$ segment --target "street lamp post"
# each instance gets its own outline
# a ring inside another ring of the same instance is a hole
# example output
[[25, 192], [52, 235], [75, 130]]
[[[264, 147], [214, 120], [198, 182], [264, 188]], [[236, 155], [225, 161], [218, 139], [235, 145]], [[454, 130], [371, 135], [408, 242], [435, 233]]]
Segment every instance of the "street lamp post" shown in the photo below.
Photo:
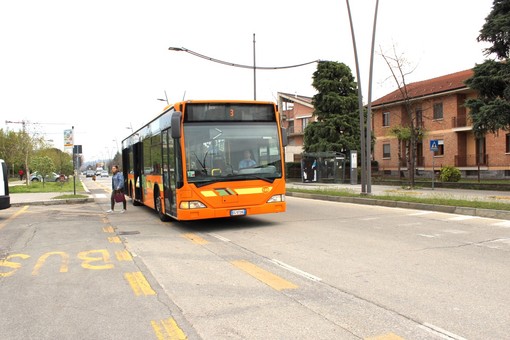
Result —
[[254, 100], [256, 100], [256, 60], [255, 43], [256, 43], [255, 38], [255, 33], [253, 33], [253, 79], [254, 85], [253, 83], [254, 93]]
[[156, 99], [159, 101], [164, 101], [168, 104], [166, 105], [169, 105], [169, 103], [167, 95], [166, 90], [164, 91], [165, 95], [165, 99], [159, 98]]
[[372, 134], [371, 119], [371, 107], [373, 62], [376, 28], [378, 6], [379, 0], [376, 0], [372, 37], [370, 61], [368, 99], [367, 116], [366, 131], [365, 129], [362, 99], [361, 84], [356, 44], [352, 19], [349, 3], [349, 0], [346, 0], [350, 24], [357, 73], [358, 87], [358, 96], [360, 121], [361, 143], [361, 163], [362, 167], [361, 172], [362, 193], [371, 194], [371, 138]]

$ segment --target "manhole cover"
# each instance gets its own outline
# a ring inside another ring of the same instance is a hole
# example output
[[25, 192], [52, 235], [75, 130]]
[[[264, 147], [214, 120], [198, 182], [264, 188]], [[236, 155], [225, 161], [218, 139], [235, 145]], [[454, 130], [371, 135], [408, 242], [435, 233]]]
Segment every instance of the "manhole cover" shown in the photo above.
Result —
[[140, 234], [140, 232], [138, 231], [122, 231], [117, 233], [120, 235], [133, 235]]

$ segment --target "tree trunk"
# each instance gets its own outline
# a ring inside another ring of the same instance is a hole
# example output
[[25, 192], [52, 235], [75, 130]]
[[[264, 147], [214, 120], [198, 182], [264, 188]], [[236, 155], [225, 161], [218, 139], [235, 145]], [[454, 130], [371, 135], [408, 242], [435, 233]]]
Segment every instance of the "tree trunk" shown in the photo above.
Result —
[[409, 175], [409, 184], [411, 188], [414, 188], [415, 184], [415, 167], [416, 151], [415, 153], [416, 147], [416, 132], [414, 127], [411, 123], [411, 133], [409, 149], [408, 169]]

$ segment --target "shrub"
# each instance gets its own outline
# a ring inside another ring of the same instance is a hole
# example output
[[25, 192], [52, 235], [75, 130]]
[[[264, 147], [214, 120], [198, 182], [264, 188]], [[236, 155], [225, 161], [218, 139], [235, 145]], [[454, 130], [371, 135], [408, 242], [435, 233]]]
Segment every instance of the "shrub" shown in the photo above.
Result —
[[454, 167], [448, 166], [441, 168], [439, 178], [442, 182], [458, 182], [461, 178], [461, 173], [459, 169]]

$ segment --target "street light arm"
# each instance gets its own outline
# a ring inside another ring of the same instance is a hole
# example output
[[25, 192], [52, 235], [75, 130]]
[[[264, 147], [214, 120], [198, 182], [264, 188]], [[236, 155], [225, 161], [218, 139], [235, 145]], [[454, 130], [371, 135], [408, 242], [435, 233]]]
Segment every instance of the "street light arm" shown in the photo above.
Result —
[[258, 66], [254, 67], [253, 65], [245, 65], [233, 63], [217, 59], [210, 57], [204, 55], [190, 50], [182, 47], [183, 48], [173, 47], [169, 47], [169, 50], [174, 51], [182, 51], [207, 60], [225, 65], [234, 67], [250, 69], [269, 70], [287, 69], [292, 68], [304, 66], [309, 64], [316, 63], [320, 62], [322, 60], [315, 60], [308, 62], [294, 65], [284, 66], [264, 67]]

